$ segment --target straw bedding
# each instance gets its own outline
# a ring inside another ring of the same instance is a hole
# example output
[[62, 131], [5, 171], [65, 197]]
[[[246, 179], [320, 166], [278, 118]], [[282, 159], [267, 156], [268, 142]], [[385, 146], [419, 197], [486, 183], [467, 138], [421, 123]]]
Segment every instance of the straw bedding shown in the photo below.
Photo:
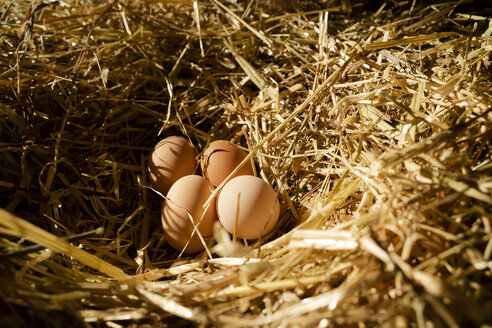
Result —
[[[492, 23], [490, 9], [473, 2], [385, 2], [368, 4], [345, 1], [283, 1], [46, 0], [42, 1], [3, 1], [0, 5], [0, 310], [1, 326], [90, 327], [230, 326], [331, 327], [337, 326], [438, 327], [480, 326], [492, 322], [492, 234], [491, 79]], [[261, 240], [235, 241], [218, 225], [212, 243], [200, 254], [181, 256], [163, 240], [160, 225], [161, 196], [149, 187], [146, 169], [149, 152], [161, 138], [171, 135], [185, 135], [202, 151], [211, 140], [227, 138], [250, 152], [260, 175], [277, 191], [282, 213], [275, 229]]]

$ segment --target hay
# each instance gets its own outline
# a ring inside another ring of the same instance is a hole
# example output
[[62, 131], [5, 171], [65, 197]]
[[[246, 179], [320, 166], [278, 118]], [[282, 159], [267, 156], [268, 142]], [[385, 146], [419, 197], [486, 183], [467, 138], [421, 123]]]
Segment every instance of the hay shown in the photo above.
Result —
[[[182, 325], [246, 327], [251, 326], [310, 327], [354, 326], [441, 327], [478, 326], [492, 322], [492, 233], [491, 80], [492, 24], [490, 8], [474, 8], [475, 2], [431, 2], [387, 2], [378, 7], [344, 1], [258, 2], [137, 0], [133, 1], [74, 0], [46, 1], [5, 1], [0, 4], [0, 248], [0, 317], [5, 326], [102, 327]], [[147, 158], [154, 144], [163, 136], [184, 134], [202, 151], [212, 139], [229, 139], [245, 147], [258, 172], [278, 193], [282, 208], [279, 223], [271, 233], [258, 241], [235, 241], [217, 225], [211, 252], [182, 257], [162, 239], [160, 224], [160, 196], [149, 187], [146, 175]]]

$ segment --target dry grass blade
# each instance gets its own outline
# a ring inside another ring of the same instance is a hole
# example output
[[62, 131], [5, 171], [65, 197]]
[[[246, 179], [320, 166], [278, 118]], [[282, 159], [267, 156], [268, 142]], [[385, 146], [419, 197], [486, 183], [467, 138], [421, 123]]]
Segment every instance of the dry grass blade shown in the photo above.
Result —
[[350, 289], [354, 288], [361, 277], [361, 273], [353, 271], [355, 272], [346, 278], [348, 279], [340, 286], [332, 290], [319, 295], [304, 299], [303, 302], [285, 308], [270, 315], [251, 319], [245, 318], [241, 319], [224, 317], [220, 318], [221, 322], [228, 327], [239, 327], [262, 326], [269, 324], [276, 323], [287, 322], [290, 318], [295, 317], [312, 312], [320, 308], [328, 307], [329, 310], [334, 310], [347, 294]]
[[142, 288], [136, 288], [147, 300], [166, 311], [193, 322], [204, 324], [207, 322], [206, 315], [200, 311], [193, 310], [186, 307], [172, 300], [166, 298], [162, 296], [148, 291]]
[[268, 46], [272, 46], [272, 41], [267, 37], [266, 37], [262, 31], [259, 31], [246, 22], [240, 17], [237, 15], [230, 9], [219, 1], [217, 0], [212, 0], [213, 4], [214, 3], [224, 10], [236, 20], [239, 22], [250, 31], [257, 37], [261, 40]]
[[427, 35], [421, 35], [414, 37], [408, 37], [397, 40], [393, 40], [384, 42], [376, 42], [365, 45], [364, 48], [367, 50], [376, 50], [400, 46], [410, 44], [418, 43], [422, 43], [427, 41], [434, 40], [451, 36], [455, 34], [454, 32], [438, 32], [440, 33], [435, 33]]
[[25, 238], [33, 242], [71, 257], [85, 264], [94, 269], [106, 274], [110, 277], [117, 279], [126, 279], [129, 277], [122, 270], [91, 254], [86, 252], [51, 234], [20, 218], [11, 214], [3, 209], [0, 209], [0, 232], [13, 236]]
[[256, 86], [273, 100], [278, 109], [278, 103], [279, 99], [278, 90], [269, 83], [253, 66], [249, 63], [231, 46], [225, 41], [225, 44], [229, 50], [230, 50], [237, 62], [241, 67], [247, 75], [253, 82]]

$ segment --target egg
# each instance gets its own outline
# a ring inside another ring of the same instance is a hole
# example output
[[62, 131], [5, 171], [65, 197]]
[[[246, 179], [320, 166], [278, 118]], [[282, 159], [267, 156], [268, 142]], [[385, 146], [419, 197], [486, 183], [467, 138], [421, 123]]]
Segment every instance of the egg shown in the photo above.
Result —
[[197, 153], [194, 146], [185, 138], [180, 136], [170, 136], [165, 138], [155, 145], [148, 164], [149, 179], [152, 187], [165, 196], [175, 181], [184, 176], [193, 174], [197, 166], [197, 161], [196, 159]]
[[[245, 151], [239, 148], [231, 142], [224, 140], [217, 140], [210, 143], [210, 144], [201, 157], [200, 164], [203, 176], [215, 187], [221, 184], [226, 178], [242, 161], [247, 155]], [[253, 167], [250, 162], [248, 162], [240, 168], [234, 176], [249, 175], [254, 175]]]
[[217, 200], [217, 209], [218, 217], [222, 225], [229, 233], [234, 234], [235, 229], [237, 238], [252, 239], [256, 239], [270, 232], [275, 225], [279, 217], [280, 207], [276, 193], [269, 184], [260, 178], [249, 175], [242, 175], [234, 178], [227, 182], [219, 194]]
[[[217, 221], [216, 202], [211, 202], [205, 212], [203, 206], [213, 191], [213, 187], [206, 179], [201, 176], [195, 175], [187, 175], [177, 180], [170, 189], [163, 203], [161, 219], [165, 238], [172, 247], [180, 251], [184, 249], [184, 253], [195, 253], [205, 248], [198, 235], [194, 230], [191, 218], [205, 240], [209, 240], [213, 233], [213, 225]], [[185, 245], [190, 240], [188, 246]]]

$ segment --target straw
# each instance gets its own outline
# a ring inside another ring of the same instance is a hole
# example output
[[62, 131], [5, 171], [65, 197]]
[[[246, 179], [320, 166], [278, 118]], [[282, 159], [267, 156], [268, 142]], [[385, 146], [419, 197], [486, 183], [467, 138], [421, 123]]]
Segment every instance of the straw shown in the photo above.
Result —
[[[465, 1], [435, 2], [262, 1], [194, 0], [76, 1], [7, 1], [0, 2], [0, 281], [2, 324], [11, 326], [92, 327], [162, 326], [243, 327], [484, 327], [492, 321], [491, 303], [492, 237], [492, 106], [491, 87], [492, 23], [489, 10]], [[188, 255], [172, 248], [162, 235], [161, 214], [163, 196], [150, 187], [147, 168], [150, 151], [163, 137], [183, 135], [202, 153], [213, 139], [231, 140], [249, 154], [213, 193], [204, 206], [210, 206], [227, 181], [242, 165], [253, 163], [256, 175], [271, 185], [280, 200], [280, 216], [274, 228], [258, 240], [242, 240], [216, 223], [212, 239], [197, 234], [206, 249]]]

